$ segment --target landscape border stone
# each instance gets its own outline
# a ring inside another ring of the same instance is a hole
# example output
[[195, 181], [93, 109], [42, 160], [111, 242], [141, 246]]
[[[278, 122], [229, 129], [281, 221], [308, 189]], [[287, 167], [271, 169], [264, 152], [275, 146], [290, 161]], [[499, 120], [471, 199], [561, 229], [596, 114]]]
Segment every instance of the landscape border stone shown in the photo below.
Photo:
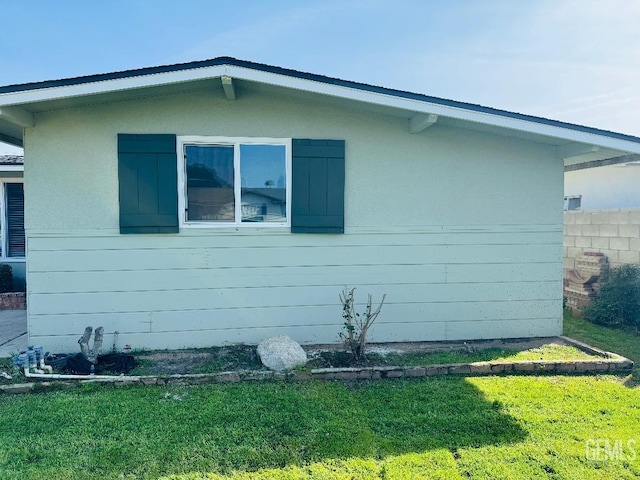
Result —
[[336, 381], [350, 381], [401, 378], [418, 378], [447, 375], [456, 376], [479, 376], [510, 373], [519, 374], [544, 373], [548, 374], [629, 373], [633, 368], [634, 362], [627, 358], [614, 353], [604, 351], [567, 337], [559, 337], [567, 343], [585, 352], [598, 357], [592, 360], [569, 360], [565, 361], [549, 360], [493, 361], [426, 365], [422, 366], [389, 366], [367, 367], [319, 368], [308, 370], [295, 370], [290, 372], [256, 371], [230, 371], [208, 374], [182, 374], [147, 376], [126, 376], [103, 378], [97, 375], [95, 379], [83, 380], [39, 380], [20, 384], [0, 385], [0, 394], [13, 394], [36, 393], [71, 388], [88, 383], [111, 384], [115, 387], [124, 387], [132, 385], [190, 385], [220, 383], [233, 383], [243, 381], [266, 381], [270, 380], [289, 381], [325, 380]]

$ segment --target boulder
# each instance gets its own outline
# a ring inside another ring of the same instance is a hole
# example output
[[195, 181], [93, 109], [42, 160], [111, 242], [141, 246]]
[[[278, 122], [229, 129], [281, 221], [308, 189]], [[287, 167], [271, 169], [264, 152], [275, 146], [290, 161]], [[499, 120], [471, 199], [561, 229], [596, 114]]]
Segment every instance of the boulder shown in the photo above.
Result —
[[278, 372], [295, 368], [299, 366], [304, 366], [307, 361], [306, 353], [299, 344], [287, 336], [282, 336], [272, 337], [264, 340], [257, 346], [257, 354], [263, 364], [268, 368]]

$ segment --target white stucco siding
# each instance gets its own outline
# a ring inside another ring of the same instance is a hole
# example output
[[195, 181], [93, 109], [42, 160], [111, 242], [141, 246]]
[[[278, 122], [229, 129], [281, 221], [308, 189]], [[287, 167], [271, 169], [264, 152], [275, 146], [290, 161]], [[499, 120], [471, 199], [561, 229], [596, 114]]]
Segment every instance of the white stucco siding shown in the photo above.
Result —
[[612, 165], [566, 172], [564, 176], [564, 191], [566, 196], [581, 196], [581, 210], [594, 210], [618, 208], [640, 207], [640, 164], [628, 164]]
[[[254, 343], [270, 335], [283, 332], [304, 343], [335, 342], [342, 322], [338, 294], [344, 285], [357, 286], [361, 301], [369, 291], [378, 297], [387, 292], [387, 304], [372, 334], [377, 341], [468, 339], [559, 334], [561, 329], [562, 164], [546, 146], [435, 125], [421, 134], [408, 134], [408, 120], [250, 93], [231, 103], [213, 93], [192, 93], [37, 114], [35, 128], [26, 131], [26, 227], [28, 239], [29, 326], [31, 341], [47, 345], [46, 349], [73, 349], [85, 325], [104, 326], [109, 337], [118, 330], [118, 342], [140, 348], [199, 346], [240, 341]], [[216, 136], [339, 139], [346, 140], [345, 235], [293, 234], [282, 228], [200, 229], [165, 235], [120, 235], [118, 233], [117, 133], [167, 133]]]

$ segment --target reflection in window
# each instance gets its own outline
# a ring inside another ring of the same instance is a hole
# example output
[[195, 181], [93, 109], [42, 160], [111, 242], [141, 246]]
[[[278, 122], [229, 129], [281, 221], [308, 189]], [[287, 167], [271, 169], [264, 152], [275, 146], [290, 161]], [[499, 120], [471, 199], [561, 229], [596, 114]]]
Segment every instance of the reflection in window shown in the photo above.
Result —
[[250, 145], [242, 144], [240, 148], [241, 194], [241, 216], [242, 222], [286, 222], [286, 184], [285, 145]]
[[185, 149], [186, 163], [187, 193], [187, 221], [234, 221], [235, 217], [234, 186], [234, 147], [230, 145], [187, 145]]
[[185, 218], [187, 222], [254, 223], [264, 223], [281, 224], [287, 222], [287, 161], [287, 145], [275, 143], [244, 143], [221, 139], [220, 143], [204, 144], [185, 144], [184, 148], [186, 181]]

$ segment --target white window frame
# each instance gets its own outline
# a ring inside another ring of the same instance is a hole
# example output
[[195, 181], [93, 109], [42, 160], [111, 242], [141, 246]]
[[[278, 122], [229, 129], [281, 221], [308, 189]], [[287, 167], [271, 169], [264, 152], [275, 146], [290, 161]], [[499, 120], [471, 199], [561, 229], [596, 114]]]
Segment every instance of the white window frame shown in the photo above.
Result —
[[5, 185], [11, 183], [20, 183], [24, 184], [24, 180], [21, 178], [0, 177], [0, 217], [1, 215], [0, 223], [0, 230], [1, 252], [0, 259], [3, 263], [10, 262], [26, 262], [26, 237], [25, 240], [25, 257], [8, 257], [7, 254], [8, 248], [7, 225], [8, 221], [6, 207], [6, 192]]
[[570, 200], [576, 199], [580, 199], [580, 204], [582, 195], [571, 195], [569, 196], [564, 196], [564, 211], [577, 211], [581, 210], [581, 205], [577, 208], [573, 209], [569, 209], [570, 204]]
[[[291, 186], [292, 142], [291, 138], [233, 137], [209, 136], [177, 136], [178, 169], [177, 173], [178, 179], [178, 203], [179, 227], [192, 228], [279, 228], [291, 226]], [[193, 221], [187, 221], [186, 199], [187, 195], [185, 151], [185, 145], [234, 145], [234, 180], [235, 222]], [[240, 145], [278, 145], [285, 146], [285, 154], [286, 222], [241, 222], [241, 200]]]

